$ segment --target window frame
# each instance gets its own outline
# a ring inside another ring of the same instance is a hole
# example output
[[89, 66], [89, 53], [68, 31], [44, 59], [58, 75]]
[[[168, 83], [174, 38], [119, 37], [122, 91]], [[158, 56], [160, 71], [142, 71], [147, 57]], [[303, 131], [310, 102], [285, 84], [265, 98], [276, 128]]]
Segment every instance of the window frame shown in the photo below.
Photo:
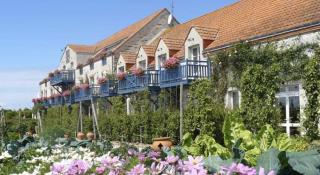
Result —
[[[189, 55], [189, 59], [195, 61], [199, 61], [201, 60], [200, 49], [200, 44], [196, 44], [196, 45], [189, 46], [188, 48], [189, 52], [188, 50]], [[195, 48], [197, 51], [197, 57], [195, 57], [194, 52]]]
[[167, 58], [167, 53], [162, 54], [158, 55], [158, 59], [157, 57], [158, 61], [158, 65], [160, 69], [161, 68], [165, 65], [164, 64], [168, 57]]
[[[279, 93], [276, 94], [276, 97], [279, 104], [280, 98], [285, 98], [285, 104], [284, 108], [285, 112], [285, 116], [284, 117], [285, 121], [281, 121], [281, 122], [280, 126], [285, 128], [287, 135], [290, 136], [292, 130], [299, 129], [301, 126], [300, 122], [301, 122], [302, 111], [301, 106], [301, 102], [302, 102], [300, 98], [301, 96], [300, 92], [302, 88], [301, 84], [299, 83], [293, 83], [291, 84], [287, 84], [280, 88], [281, 89]], [[298, 122], [291, 122], [292, 120], [292, 116], [290, 116], [290, 107], [291, 109], [290, 102], [290, 98], [294, 98], [298, 97], [299, 110], [298, 116], [297, 116], [299, 121]], [[295, 90], [289, 89], [294, 86], [298, 87], [299, 88]], [[281, 116], [281, 120], [283, 117], [284, 116]], [[278, 103], [277, 105], [280, 107], [280, 106]], [[302, 134], [301, 132], [300, 135]]]
[[103, 66], [107, 65], [107, 61], [106, 57], [103, 57], [101, 60], [102, 66]]
[[[239, 109], [241, 106], [241, 93], [239, 89], [234, 87], [230, 87], [229, 89], [228, 87], [226, 98], [226, 107], [233, 110], [235, 109]], [[236, 104], [234, 100], [234, 94], [237, 93], [238, 95], [238, 106], [235, 107], [234, 105]]]

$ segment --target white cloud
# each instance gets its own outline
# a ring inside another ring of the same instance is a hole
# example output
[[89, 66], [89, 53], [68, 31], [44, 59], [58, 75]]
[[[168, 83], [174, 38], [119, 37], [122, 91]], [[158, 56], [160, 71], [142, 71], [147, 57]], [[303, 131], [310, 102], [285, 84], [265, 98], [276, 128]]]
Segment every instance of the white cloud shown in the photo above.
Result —
[[27, 107], [32, 107], [31, 99], [37, 96], [38, 92], [38, 83], [46, 76], [46, 71], [38, 70], [23, 70], [0, 70], [0, 105], [6, 108], [17, 109]]

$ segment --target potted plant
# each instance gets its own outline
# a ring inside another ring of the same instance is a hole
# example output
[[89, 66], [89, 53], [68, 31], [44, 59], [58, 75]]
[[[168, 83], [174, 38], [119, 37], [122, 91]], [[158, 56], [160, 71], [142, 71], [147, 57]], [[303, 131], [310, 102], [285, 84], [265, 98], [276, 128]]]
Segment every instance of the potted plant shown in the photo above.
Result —
[[99, 85], [104, 84], [107, 82], [107, 78], [103, 77], [102, 77], [98, 79], [98, 83]]
[[63, 92], [62, 96], [67, 97], [71, 95], [71, 91], [67, 90]]
[[54, 75], [60, 74], [60, 70], [55, 70], [54, 73]]
[[164, 68], [169, 69], [173, 69], [177, 67], [179, 65], [180, 61], [179, 59], [175, 57], [173, 57], [169, 58], [169, 59], [165, 61], [164, 66]]
[[141, 68], [139, 67], [137, 67], [133, 69], [132, 72], [134, 75], [138, 76], [142, 76], [144, 74], [144, 70]]
[[49, 79], [53, 77], [54, 77], [54, 73], [50, 72], [48, 76], [49, 78]]
[[94, 58], [90, 58], [89, 60], [88, 58], [87, 64], [91, 64], [94, 63], [95, 59]]
[[81, 87], [76, 85], [72, 87], [72, 91], [78, 91], [80, 88]]
[[125, 78], [127, 74], [124, 72], [119, 72], [117, 75], [118, 80], [120, 80], [120, 81], [125, 79]]
[[85, 90], [89, 89], [90, 85], [87, 83], [82, 84], [80, 85], [80, 89]]
[[153, 143], [152, 146], [151, 146], [154, 151], [161, 151], [161, 149], [165, 148], [169, 148], [174, 145], [173, 144], [173, 143], [170, 137], [159, 137], [161, 138], [157, 138], [153, 139]]
[[76, 68], [79, 69], [83, 67], [83, 64], [78, 64]]

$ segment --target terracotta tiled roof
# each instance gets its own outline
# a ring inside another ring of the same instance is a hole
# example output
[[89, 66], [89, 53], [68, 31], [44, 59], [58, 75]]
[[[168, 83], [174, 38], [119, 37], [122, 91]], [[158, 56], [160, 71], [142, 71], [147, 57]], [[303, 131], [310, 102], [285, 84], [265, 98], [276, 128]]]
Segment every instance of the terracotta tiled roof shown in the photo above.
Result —
[[81, 53], [94, 53], [96, 50], [97, 49], [95, 45], [92, 46], [88, 45], [82, 45], [71, 44], [67, 45], [67, 46], [76, 52]]
[[120, 31], [105, 39], [101, 41], [96, 44], [98, 49], [99, 50], [114, 43], [118, 41], [123, 40], [120, 44], [124, 42], [129, 38], [134, 35], [139, 31], [146, 25], [151, 22], [151, 21], [157, 17], [162, 13], [168, 9], [162, 9], [158, 11], [149, 16], [135, 23]]
[[320, 0], [241, 0], [241, 1], [216, 11], [203, 16], [190, 22], [197, 24], [203, 24], [210, 27], [219, 29], [219, 33], [215, 41], [208, 46], [209, 49], [218, 47], [223, 45], [230, 44], [234, 42], [272, 33], [283, 30], [287, 30], [299, 26], [314, 22], [320, 22]]
[[180, 39], [172, 38], [162, 38], [162, 39], [166, 45], [170, 50], [180, 50], [182, 47], [184, 43], [184, 40]]
[[142, 47], [148, 57], [154, 57], [156, 51], [156, 47], [155, 46], [147, 45], [143, 45]]
[[199, 26], [195, 26], [192, 28], [195, 28], [197, 32], [198, 32], [202, 39], [207, 40], [209, 40], [214, 41], [216, 38], [218, 34], [218, 31], [220, 30], [213, 28]]
[[123, 52], [119, 54], [123, 57], [123, 58], [126, 64], [128, 64], [132, 63], [132, 64], [136, 63], [136, 54], [131, 52]]
[[[203, 31], [199, 32], [203, 37], [214, 39], [212, 43], [207, 46], [207, 49], [219, 48], [219, 47], [232, 44], [241, 40], [245, 40], [256, 37], [270, 34], [285, 30], [288, 30], [300, 26], [320, 22], [320, 0], [240, 0], [240, 1], [215, 11], [176, 26], [166, 31], [162, 38], [168, 38], [180, 40], [185, 40], [190, 29], [194, 26], [202, 26], [199, 28], [211, 28], [219, 31], [217, 36], [214, 31], [208, 32]], [[310, 32], [310, 29], [304, 29], [298, 33], [300, 34], [306, 32]], [[173, 49], [177, 49], [176, 44]]]
[[180, 59], [183, 59], [185, 55], [185, 49], [183, 46], [182, 49], [172, 56]]

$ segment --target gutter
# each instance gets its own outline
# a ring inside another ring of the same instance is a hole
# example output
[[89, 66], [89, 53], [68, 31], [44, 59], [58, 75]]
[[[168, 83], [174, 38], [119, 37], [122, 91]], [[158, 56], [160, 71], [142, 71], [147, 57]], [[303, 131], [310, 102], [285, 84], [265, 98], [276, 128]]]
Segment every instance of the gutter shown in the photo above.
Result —
[[[290, 30], [285, 30], [277, 32], [274, 32], [270, 34], [262, 35], [251, 38], [245, 41], [252, 42], [265, 39], [282, 35], [287, 34], [293, 32], [300, 31], [298, 30], [308, 29], [308, 28], [320, 26], [320, 22], [313, 22], [315, 23], [311, 23], [305, 24], [294, 28], [288, 29]], [[210, 52], [215, 52], [220, 50], [225, 49], [232, 47], [233, 44], [236, 43], [235, 41], [234, 43], [230, 44], [223, 45], [215, 48], [208, 49], [203, 52], [203, 54], [208, 54]]]

